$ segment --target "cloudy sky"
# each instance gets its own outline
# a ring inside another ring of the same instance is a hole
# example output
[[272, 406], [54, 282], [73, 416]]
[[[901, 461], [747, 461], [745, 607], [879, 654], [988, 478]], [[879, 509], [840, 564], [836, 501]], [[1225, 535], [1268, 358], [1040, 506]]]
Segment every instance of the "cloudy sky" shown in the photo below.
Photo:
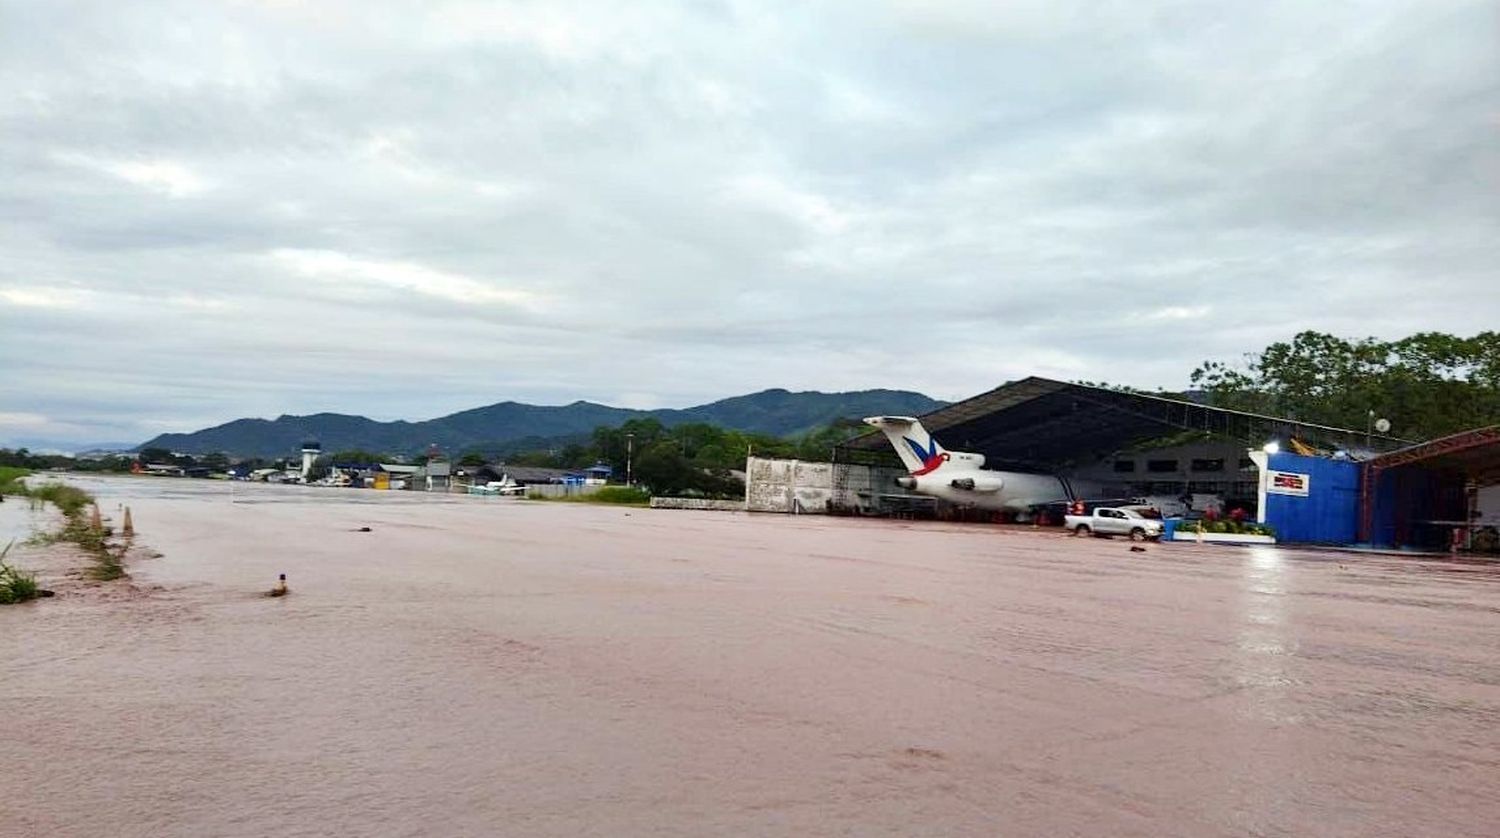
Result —
[[834, 390], [893, 387], [958, 399], [1026, 374], [1178, 388], [1203, 358], [1234, 358], [1305, 328], [1390, 338], [1429, 328], [1468, 334], [1500, 325], [1500, 9], [1493, 0], [1257, 3], [910, 0], [830, 2], [277, 2], [0, 0], [0, 440], [134, 441], [242, 417], [327, 410], [415, 420], [502, 400], [679, 407], [770, 387]]

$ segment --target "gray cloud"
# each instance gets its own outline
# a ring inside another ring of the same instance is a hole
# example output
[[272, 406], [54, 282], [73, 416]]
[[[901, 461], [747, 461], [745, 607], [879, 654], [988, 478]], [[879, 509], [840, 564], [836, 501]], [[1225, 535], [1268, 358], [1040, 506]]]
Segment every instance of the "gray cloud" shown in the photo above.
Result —
[[925, 2], [805, 4], [537, 3], [0, 3], [0, 408], [0, 438], [135, 439], [250, 415], [336, 410], [415, 420], [501, 399], [680, 406], [769, 386], [830, 389], [905, 387], [957, 399], [1026, 373], [1177, 387], [1204, 357], [1235, 357], [1304, 328], [1392, 337], [1427, 328], [1471, 333], [1500, 321], [1492, 269], [1500, 253], [1500, 62], [1490, 2], [1452, 0], [1259, 5]]

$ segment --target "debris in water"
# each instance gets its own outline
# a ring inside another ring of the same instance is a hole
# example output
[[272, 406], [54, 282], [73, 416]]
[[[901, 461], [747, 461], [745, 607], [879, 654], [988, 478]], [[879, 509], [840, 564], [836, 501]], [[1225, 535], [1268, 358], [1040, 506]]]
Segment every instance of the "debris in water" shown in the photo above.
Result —
[[1146, 552], [1146, 548], [1142, 546], [1131, 546], [1129, 551], [1140, 553]]
[[266, 595], [272, 597], [278, 597], [285, 596], [289, 591], [286, 582], [286, 574], [283, 573], [279, 575], [277, 584]]
[[368, 526], [362, 526], [351, 531], [358, 532], [370, 532], [373, 530]]

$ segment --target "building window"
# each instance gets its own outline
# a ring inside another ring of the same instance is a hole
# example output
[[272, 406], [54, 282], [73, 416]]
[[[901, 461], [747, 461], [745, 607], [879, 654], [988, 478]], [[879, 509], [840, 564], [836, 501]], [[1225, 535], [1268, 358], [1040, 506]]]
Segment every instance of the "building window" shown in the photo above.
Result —
[[1147, 460], [1147, 471], [1154, 473], [1171, 473], [1177, 471], [1178, 464], [1176, 460], [1162, 460]]
[[1116, 460], [1114, 463], [1114, 471], [1117, 473], [1130, 473], [1135, 471], [1135, 461], [1131, 460]]
[[1191, 470], [1195, 472], [1220, 472], [1224, 471], [1225, 463], [1224, 459], [1193, 459], [1191, 462]]

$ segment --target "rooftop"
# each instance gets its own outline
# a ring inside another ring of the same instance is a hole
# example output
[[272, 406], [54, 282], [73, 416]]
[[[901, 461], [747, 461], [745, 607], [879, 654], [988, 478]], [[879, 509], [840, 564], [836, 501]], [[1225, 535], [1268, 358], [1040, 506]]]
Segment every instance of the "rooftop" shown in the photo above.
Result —
[[[1177, 398], [1029, 377], [920, 416], [924, 425], [945, 447], [984, 454], [991, 467], [1054, 469], [1102, 459], [1135, 444], [1193, 430], [1243, 442], [1248, 447], [1258, 447], [1270, 440], [1295, 437], [1316, 445], [1347, 450], [1367, 450], [1365, 432], [1219, 408]], [[845, 443], [846, 452], [884, 451], [888, 443], [877, 430]], [[1369, 448], [1385, 452], [1405, 445], [1407, 441], [1376, 434], [1369, 436]]]

